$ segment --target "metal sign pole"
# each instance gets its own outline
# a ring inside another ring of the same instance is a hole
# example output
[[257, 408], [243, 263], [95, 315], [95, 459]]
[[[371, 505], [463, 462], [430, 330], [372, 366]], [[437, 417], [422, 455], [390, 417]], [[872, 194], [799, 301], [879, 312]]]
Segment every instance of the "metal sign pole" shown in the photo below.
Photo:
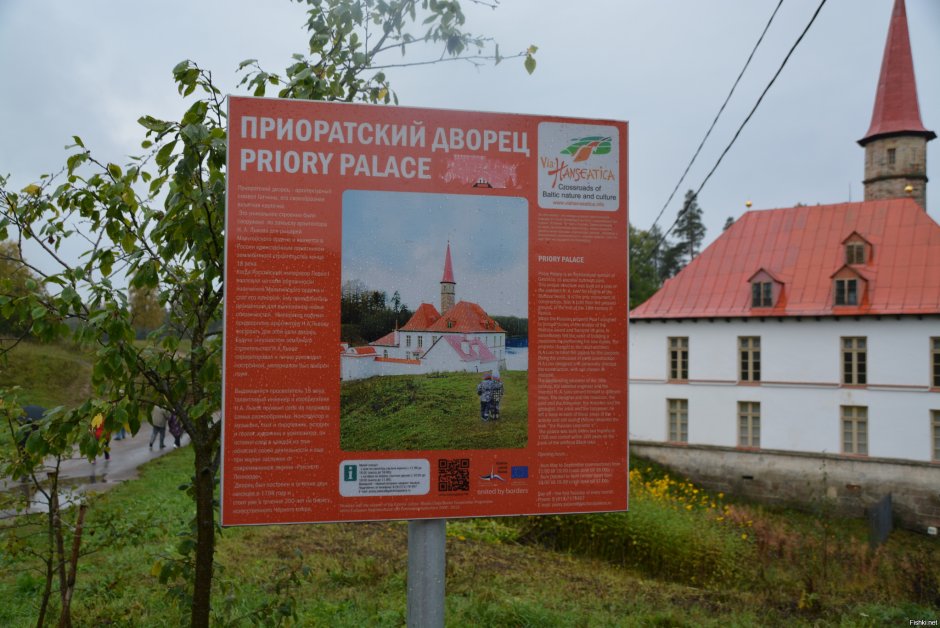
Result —
[[407, 624], [409, 628], [444, 628], [445, 573], [446, 563], [445, 553], [446, 531], [446, 520], [442, 519], [409, 521], [408, 530], [407, 616]]

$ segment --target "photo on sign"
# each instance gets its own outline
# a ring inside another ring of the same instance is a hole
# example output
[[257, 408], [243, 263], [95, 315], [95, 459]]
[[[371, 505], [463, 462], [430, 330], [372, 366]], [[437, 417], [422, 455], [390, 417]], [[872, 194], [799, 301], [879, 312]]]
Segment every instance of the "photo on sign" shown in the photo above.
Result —
[[342, 251], [340, 448], [344, 451], [464, 450], [522, 448], [528, 443], [528, 203], [524, 198], [366, 191], [346, 191], [343, 196]]

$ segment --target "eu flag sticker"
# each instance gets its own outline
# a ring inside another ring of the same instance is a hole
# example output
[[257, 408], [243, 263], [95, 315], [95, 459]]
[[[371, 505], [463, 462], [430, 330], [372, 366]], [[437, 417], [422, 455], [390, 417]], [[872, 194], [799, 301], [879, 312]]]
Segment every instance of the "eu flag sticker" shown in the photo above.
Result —
[[526, 479], [529, 477], [528, 472], [528, 466], [511, 466], [511, 479]]

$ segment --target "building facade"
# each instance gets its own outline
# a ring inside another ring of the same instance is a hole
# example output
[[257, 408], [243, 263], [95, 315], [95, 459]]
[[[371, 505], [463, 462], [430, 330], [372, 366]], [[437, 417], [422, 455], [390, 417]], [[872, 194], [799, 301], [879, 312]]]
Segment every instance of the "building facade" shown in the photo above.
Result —
[[456, 288], [449, 242], [445, 254], [444, 269], [441, 282], [440, 312], [432, 304], [422, 303], [403, 326], [370, 343], [368, 347], [351, 347], [341, 344], [341, 376], [342, 380], [361, 379], [374, 376], [458, 371], [484, 373], [506, 368], [506, 332], [480, 305], [466, 301], [456, 301]]
[[666, 463], [713, 487], [778, 502], [803, 502], [816, 497], [829, 499], [857, 515], [891, 492], [897, 517], [908, 527], [940, 526], [940, 226], [926, 214], [926, 143], [935, 136], [919, 120], [903, 0], [896, 0], [870, 129], [864, 140], [866, 201], [747, 212], [654, 296], [631, 312], [630, 435], [634, 452]]

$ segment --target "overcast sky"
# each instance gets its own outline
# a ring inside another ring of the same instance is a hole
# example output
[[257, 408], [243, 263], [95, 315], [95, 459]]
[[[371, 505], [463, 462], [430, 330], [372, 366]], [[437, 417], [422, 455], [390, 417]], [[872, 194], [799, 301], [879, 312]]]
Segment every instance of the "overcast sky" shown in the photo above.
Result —
[[524, 199], [512, 197], [346, 191], [343, 200], [342, 281], [360, 279], [369, 288], [385, 291], [389, 297], [398, 290], [404, 304], [414, 310], [422, 303], [430, 303], [440, 310], [440, 292], [447, 242], [451, 247], [456, 301], [470, 301], [480, 305], [491, 315], [527, 316], [528, 293], [528, 205]]
[[[639, 227], [648, 229], [672, 190], [776, 5], [776, 0], [505, 0], [496, 11], [465, 3], [469, 29], [495, 37], [504, 55], [537, 43], [538, 70], [528, 77], [518, 61], [478, 68], [460, 62], [388, 71], [402, 105], [615, 119], [629, 121], [630, 220]], [[0, 53], [4, 77], [0, 107], [0, 173], [11, 174], [17, 190], [41, 173], [60, 169], [73, 133], [81, 136], [100, 158], [120, 162], [138, 149], [142, 133], [135, 120], [144, 113], [170, 118], [185, 109], [171, 81], [171, 69], [179, 60], [190, 59], [213, 71], [224, 92], [238, 93], [236, 67], [243, 58], [259, 58], [265, 68], [281, 71], [293, 52], [305, 52], [304, 6], [285, 0], [0, 0]], [[862, 199], [863, 149], [856, 144], [868, 128], [893, 0], [830, 0], [744, 132], [700, 195], [710, 242], [719, 233], [727, 217], [739, 217], [749, 199], [755, 209]], [[671, 225], [686, 189], [698, 187], [817, 7], [817, 0], [786, 0], [721, 121], [661, 222]], [[940, 1], [907, 0], [907, 6], [922, 118], [927, 128], [940, 132]], [[940, 220], [940, 141], [928, 147], [928, 212]], [[418, 61], [435, 55], [416, 50], [404, 59]]]

